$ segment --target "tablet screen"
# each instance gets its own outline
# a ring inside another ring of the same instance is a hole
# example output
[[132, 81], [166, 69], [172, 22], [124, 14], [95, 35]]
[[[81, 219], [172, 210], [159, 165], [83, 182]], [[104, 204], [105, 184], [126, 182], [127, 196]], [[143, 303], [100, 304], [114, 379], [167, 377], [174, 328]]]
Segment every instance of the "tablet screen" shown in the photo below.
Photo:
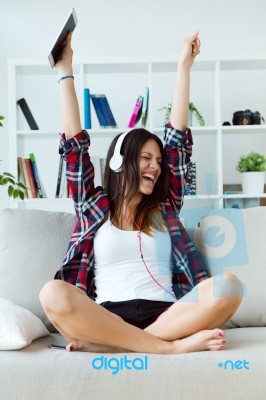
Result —
[[77, 24], [77, 19], [76, 14], [74, 8], [73, 8], [69, 14], [66, 21], [65, 22], [56, 39], [53, 46], [48, 55], [48, 58], [52, 68], [53, 68], [56, 63], [59, 59], [63, 48], [63, 44], [69, 32], [73, 32]]

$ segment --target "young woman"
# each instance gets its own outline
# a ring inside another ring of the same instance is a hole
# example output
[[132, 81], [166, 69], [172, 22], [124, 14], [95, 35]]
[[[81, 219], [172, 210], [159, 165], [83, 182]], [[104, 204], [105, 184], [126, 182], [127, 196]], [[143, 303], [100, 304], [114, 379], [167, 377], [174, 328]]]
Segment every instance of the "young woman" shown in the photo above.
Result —
[[196, 250], [190, 240], [178, 217], [183, 201], [185, 180], [193, 143], [191, 133], [187, 127], [189, 98], [190, 68], [200, 50], [200, 41], [196, 33], [185, 40], [178, 64], [176, 86], [174, 92], [170, 121], [165, 127], [164, 148], [158, 137], [144, 129], [137, 129], [121, 134], [113, 140], [107, 156], [104, 188], [93, 186], [94, 171], [88, 153], [90, 142], [89, 134], [81, 128], [79, 111], [74, 84], [72, 64], [71, 33], [69, 34], [61, 59], [57, 64], [64, 130], [60, 144], [60, 151], [67, 164], [67, 177], [71, 190], [78, 219], [63, 265], [53, 280], [45, 285], [40, 294], [41, 303], [50, 320], [69, 343], [66, 349], [99, 352], [111, 352], [128, 351], [171, 354], [207, 350], [219, 350], [224, 347], [225, 339], [222, 327], [236, 310], [241, 301], [241, 284], [234, 275], [224, 274], [219, 286], [219, 296], [213, 294], [213, 278], [209, 278]]

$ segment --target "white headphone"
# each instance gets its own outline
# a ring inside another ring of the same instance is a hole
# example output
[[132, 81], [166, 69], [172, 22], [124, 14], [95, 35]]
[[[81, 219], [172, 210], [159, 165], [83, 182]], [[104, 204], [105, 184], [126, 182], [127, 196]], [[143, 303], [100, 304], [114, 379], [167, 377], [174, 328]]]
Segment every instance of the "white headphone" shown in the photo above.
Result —
[[122, 168], [123, 160], [124, 158], [122, 154], [120, 153], [123, 141], [125, 137], [130, 131], [129, 129], [128, 131], [127, 131], [120, 135], [116, 143], [113, 156], [112, 157], [110, 160], [109, 165], [110, 169], [111, 169], [115, 172], [121, 172]]

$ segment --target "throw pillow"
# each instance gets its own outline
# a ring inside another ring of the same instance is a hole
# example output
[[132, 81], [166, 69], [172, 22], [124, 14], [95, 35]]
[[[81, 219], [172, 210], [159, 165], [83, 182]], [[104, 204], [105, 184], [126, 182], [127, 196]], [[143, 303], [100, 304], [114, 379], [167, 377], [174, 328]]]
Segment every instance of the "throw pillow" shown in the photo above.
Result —
[[0, 210], [0, 296], [13, 302], [25, 308], [41, 319], [45, 326], [51, 331], [55, 331], [43, 310], [39, 300], [39, 292], [46, 282], [53, 280], [55, 274], [62, 264], [75, 224], [77, 220], [75, 215], [62, 212], [55, 212], [36, 210], [8, 209]]
[[49, 332], [39, 318], [29, 311], [3, 298], [0, 298], [0, 350], [13, 350], [20, 349], [28, 345], [37, 338], [49, 335]]
[[265, 289], [266, 275], [265, 239], [266, 227], [266, 206], [243, 209], [228, 209], [214, 210], [205, 215], [202, 219], [199, 226], [191, 236], [194, 240], [196, 246], [202, 255], [211, 276], [225, 272], [232, 273], [238, 277], [244, 286], [244, 292], [243, 299], [238, 309], [225, 326], [227, 328], [261, 326], [266, 326], [266, 293]]

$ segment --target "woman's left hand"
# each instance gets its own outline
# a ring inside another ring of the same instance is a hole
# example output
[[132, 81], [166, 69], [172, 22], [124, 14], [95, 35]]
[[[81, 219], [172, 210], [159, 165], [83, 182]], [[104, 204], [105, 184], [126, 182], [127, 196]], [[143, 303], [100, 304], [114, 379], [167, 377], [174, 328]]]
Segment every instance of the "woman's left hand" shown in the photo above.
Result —
[[199, 37], [198, 38], [199, 32], [195, 32], [192, 36], [185, 39], [183, 47], [181, 54], [179, 58], [179, 64], [182, 65], [189, 67], [193, 64], [196, 57], [200, 52], [200, 47], [201, 43]]

